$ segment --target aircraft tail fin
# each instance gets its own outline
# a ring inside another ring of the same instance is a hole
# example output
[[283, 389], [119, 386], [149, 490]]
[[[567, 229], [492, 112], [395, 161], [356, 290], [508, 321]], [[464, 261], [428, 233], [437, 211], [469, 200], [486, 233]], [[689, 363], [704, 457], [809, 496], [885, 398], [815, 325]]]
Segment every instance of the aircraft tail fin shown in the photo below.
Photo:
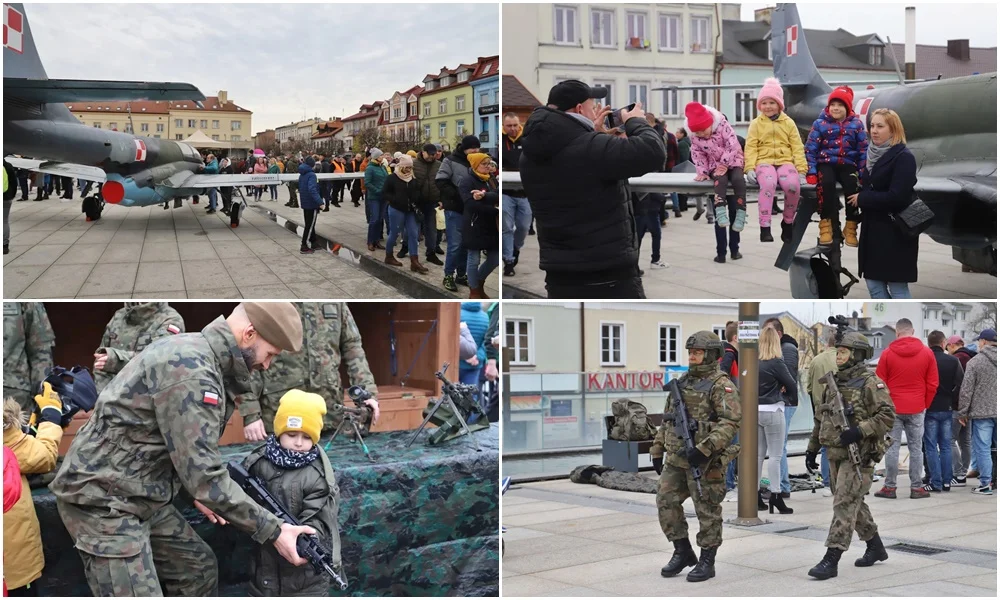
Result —
[[3, 59], [3, 71], [5, 77], [42, 79], [48, 78], [36, 49], [26, 12], [23, 4], [3, 3], [3, 40], [4, 44]]
[[[791, 89], [795, 94], [804, 97], [829, 94], [832, 88], [825, 81], [819, 72], [808, 46], [796, 5], [792, 4], [778, 4], [771, 17], [771, 43], [775, 76], [786, 89]], [[786, 104], [793, 103], [786, 100]]]

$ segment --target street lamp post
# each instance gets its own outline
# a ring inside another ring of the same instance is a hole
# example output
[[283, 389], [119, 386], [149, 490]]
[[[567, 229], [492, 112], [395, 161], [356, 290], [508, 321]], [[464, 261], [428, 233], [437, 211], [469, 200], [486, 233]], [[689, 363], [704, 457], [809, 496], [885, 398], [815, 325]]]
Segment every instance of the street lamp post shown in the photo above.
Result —
[[740, 378], [740, 391], [742, 415], [739, 437], [741, 448], [738, 458], [739, 475], [738, 492], [738, 515], [733, 524], [747, 526], [760, 525], [766, 523], [758, 517], [757, 504], [757, 495], [759, 486], [757, 450], [758, 446], [758, 368], [759, 302], [739, 302], [738, 333]]

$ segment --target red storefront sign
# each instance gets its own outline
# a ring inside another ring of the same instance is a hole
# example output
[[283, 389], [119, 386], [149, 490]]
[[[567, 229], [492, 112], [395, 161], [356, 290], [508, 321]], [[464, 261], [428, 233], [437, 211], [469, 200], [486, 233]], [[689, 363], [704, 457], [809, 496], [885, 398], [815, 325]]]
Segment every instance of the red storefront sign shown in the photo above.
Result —
[[587, 373], [587, 385], [588, 391], [631, 391], [635, 390], [648, 391], [661, 391], [665, 382], [665, 372], [656, 372], [643, 371], [639, 372], [609, 372]]

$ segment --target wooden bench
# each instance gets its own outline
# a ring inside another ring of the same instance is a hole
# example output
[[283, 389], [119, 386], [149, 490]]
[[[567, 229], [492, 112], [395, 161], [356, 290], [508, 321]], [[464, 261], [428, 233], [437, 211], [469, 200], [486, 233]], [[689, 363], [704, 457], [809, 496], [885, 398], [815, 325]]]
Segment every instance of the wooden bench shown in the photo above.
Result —
[[[602, 464], [624, 472], [639, 472], [638, 460], [640, 455], [649, 453], [654, 440], [632, 441], [623, 441], [604, 439], [602, 443]], [[649, 423], [658, 428], [662, 422], [662, 413], [652, 413], [648, 415]], [[605, 416], [606, 435], [610, 435], [614, 420], [614, 416]]]

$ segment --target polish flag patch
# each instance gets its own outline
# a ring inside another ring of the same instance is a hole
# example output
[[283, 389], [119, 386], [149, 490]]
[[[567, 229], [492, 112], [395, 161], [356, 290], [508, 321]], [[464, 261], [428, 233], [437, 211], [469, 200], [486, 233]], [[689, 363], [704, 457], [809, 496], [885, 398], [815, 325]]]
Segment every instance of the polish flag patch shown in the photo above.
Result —
[[216, 406], [218, 405], [219, 397], [217, 394], [211, 392], [207, 392], [204, 394], [203, 403], [206, 404]]
[[3, 31], [3, 43], [4, 47], [20, 54], [23, 54], [24, 26], [24, 21], [23, 14], [8, 5], [4, 4]]
[[137, 139], [134, 140], [136, 148], [136, 152], [135, 159], [136, 162], [145, 162], [147, 154], [147, 150], [144, 141]]
[[730, 387], [726, 387], [724, 388], [726, 393], [732, 393], [733, 391], [734, 390]]
[[786, 28], [786, 56], [791, 57], [797, 55], [798, 29], [798, 25], [793, 25], [793, 26]]
[[171, 324], [167, 326], [167, 331], [171, 334], [180, 334], [180, 329], [176, 326]]

